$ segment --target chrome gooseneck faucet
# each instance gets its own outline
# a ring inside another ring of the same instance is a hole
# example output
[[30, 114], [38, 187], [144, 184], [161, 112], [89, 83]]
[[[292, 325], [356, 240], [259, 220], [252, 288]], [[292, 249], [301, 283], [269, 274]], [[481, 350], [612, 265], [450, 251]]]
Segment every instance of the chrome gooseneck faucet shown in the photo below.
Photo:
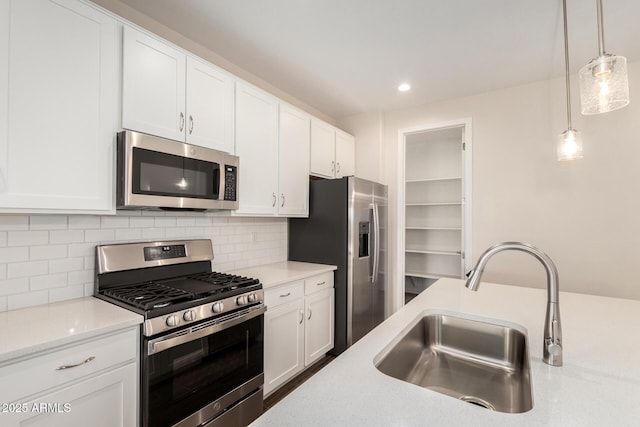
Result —
[[475, 266], [468, 275], [468, 278], [465, 286], [472, 291], [477, 291], [479, 287], [481, 277], [488, 260], [497, 253], [507, 250], [515, 250], [525, 252], [531, 254], [542, 263], [546, 270], [547, 274], [547, 288], [548, 298], [544, 331], [543, 354], [543, 361], [548, 364], [554, 366], [562, 366], [563, 362], [562, 357], [562, 336], [559, 307], [559, 298], [558, 275], [557, 269], [554, 263], [548, 255], [531, 245], [519, 242], [505, 242], [493, 246], [486, 250], [480, 257]]

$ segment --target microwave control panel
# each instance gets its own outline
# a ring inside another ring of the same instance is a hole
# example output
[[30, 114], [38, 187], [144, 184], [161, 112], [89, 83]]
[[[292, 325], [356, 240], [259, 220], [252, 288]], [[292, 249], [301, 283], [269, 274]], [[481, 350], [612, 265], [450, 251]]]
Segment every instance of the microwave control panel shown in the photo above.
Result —
[[225, 179], [224, 200], [233, 201], [237, 201], [237, 167], [235, 166], [225, 165]]

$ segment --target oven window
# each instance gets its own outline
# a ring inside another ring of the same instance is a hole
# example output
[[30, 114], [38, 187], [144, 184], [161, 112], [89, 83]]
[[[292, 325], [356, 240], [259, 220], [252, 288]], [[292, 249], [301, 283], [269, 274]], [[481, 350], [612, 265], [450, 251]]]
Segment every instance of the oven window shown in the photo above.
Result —
[[143, 383], [142, 397], [144, 426], [160, 427], [173, 425], [263, 372], [263, 316], [261, 315], [235, 326], [200, 339], [195, 340], [143, 358]]
[[220, 184], [220, 164], [194, 159], [138, 148], [133, 148], [132, 193], [139, 194], [210, 199], [218, 199]]

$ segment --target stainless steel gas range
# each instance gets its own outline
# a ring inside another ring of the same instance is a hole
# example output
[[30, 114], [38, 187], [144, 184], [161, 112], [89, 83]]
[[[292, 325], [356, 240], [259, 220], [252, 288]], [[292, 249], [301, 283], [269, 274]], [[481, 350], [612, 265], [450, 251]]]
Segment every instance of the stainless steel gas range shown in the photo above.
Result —
[[96, 246], [96, 265], [95, 296], [143, 315], [145, 319], [141, 335], [141, 397], [141, 425], [145, 427], [246, 426], [262, 413], [263, 397], [263, 327], [265, 307], [262, 286], [258, 280], [211, 271], [212, 249], [211, 240], [197, 240], [132, 243]]

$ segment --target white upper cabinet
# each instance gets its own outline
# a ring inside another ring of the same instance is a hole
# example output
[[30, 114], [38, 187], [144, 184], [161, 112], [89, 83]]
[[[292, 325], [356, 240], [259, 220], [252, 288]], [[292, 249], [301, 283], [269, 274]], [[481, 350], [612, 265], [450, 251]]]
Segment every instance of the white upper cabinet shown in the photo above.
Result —
[[278, 214], [290, 217], [295, 216], [308, 216], [309, 208], [309, 161], [310, 139], [310, 126], [311, 120], [310, 116], [299, 110], [285, 104], [280, 104], [280, 113], [279, 154], [279, 192], [280, 196]]
[[345, 176], [350, 176], [355, 174], [355, 141], [354, 137], [326, 123], [319, 120], [313, 119], [311, 125], [310, 173], [313, 175], [326, 178], [341, 178]]
[[184, 54], [154, 38], [125, 25], [123, 43], [123, 90], [122, 123], [124, 128], [135, 130], [171, 139], [184, 141], [186, 120], [185, 109], [185, 90], [186, 58]]
[[0, 212], [110, 213], [114, 211], [113, 164], [115, 135], [118, 129], [119, 64], [118, 25], [115, 19], [89, 4], [75, 0], [3, 0], [0, 6], [0, 118]]
[[187, 103], [186, 114], [186, 142], [227, 152], [234, 153], [234, 81], [232, 77], [207, 63], [191, 57], [187, 57], [186, 67], [186, 99]]
[[156, 38], [130, 27], [125, 26], [123, 46], [123, 90], [122, 119], [124, 128], [233, 153], [233, 100], [234, 78], [210, 64], [186, 55], [176, 48]]
[[355, 173], [355, 139], [353, 136], [339, 130], [336, 131], [335, 158], [336, 165], [335, 174], [336, 178], [341, 178], [345, 176], [353, 176]]
[[235, 214], [264, 215], [277, 214], [278, 198], [278, 99], [248, 84], [237, 82], [236, 87], [236, 155], [240, 157], [238, 192], [239, 196], [239, 208]]
[[310, 120], [310, 116], [295, 108], [283, 103], [271, 95], [251, 85], [241, 82], [236, 82], [236, 154], [240, 159], [239, 186], [239, 209], [233, 214], [250, 216], [273, 215], [289, 217], [308, 216]]
[[335, 128], [323, 122], [313, 119], [311, 126], [311, 147], [310, 168], [311, 174], [327, 178], [334, 178], [335, 174]]

